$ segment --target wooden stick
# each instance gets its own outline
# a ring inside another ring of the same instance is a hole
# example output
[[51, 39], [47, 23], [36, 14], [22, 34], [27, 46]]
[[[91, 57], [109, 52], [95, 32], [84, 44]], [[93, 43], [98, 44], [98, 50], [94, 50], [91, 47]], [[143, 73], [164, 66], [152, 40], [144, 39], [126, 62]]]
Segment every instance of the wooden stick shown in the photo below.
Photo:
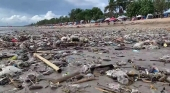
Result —
[[29, 87], [29, 90], [33, 90], [42, 89], [44, 87], [42, 86], [34, 86], [36, 85]]
[[82, 79], [75, 82], [72, 84], [77, 84], [90, 81], [94, 80], [98, 80], [95, 78], [84, 78], [86, 79]]
[[21, 84], [15, 81], [11, 78], [9, 76], [9, 78], [11, 82], [14, 86], [15, 87], [20, 89], [23, 88]]
[[108, 93], [112, 93], [112, 92], [105, 90], [101, 88], [96, 87], [95, 89], [96, 89], [100, 91]]
[[53, 54], [58, 52], [56, 51], [36, 51], [36, 53], [40, 53]]
[[42, 57], [36, 53], [34, 53], [34, 57], [36, 57], [43, 61], [45, 63], [49, 66], [51, 67], [56, 71], [60, 73], [61, 71], [61, 69], [57, 66], [46, 59]]
[[145, 80], [147, 79], [142, 79], [143, 82], [147, 83], [151, 83], [153, 81]]
[[54, 83], [58, 83], [59, 82], [60, 83], [65, 81], [73, 77], [75, 77], [75, 76], [80, 74], [80, 72], [77, 72], [70, 74], [60, 78], [55, 80], [49, 80]]

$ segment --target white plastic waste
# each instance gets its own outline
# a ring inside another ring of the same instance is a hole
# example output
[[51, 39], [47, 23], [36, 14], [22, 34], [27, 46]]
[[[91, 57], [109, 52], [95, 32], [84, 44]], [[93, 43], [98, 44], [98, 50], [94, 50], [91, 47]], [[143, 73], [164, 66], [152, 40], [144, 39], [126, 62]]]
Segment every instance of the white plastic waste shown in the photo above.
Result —
[[89, 72], [86, 76], [85, 74], [85, 77], [90, 78], [90, 77], [94, 77], [94, 75], [90, 73]]
[[124, 71], [120, 70], [110, 70], [106, 72], [107, 75], [113, 77], [114, 78], [120, 76], [127, 76], [127, 75]]
[[155, 49], [159, 49], [159, 47], [155, 45], [150, 45], [145, 48], [151, 50]]
[[109, 86], [109, 88], [114, 89], [112, 90], [119, 91], [121, 87], [121, 85], [120, 84], [110, 83]]
[[2, 71], [0, 72], [0, 76], [7, 74], [13, 75], [17, 72], [21, 72], [22, 70], [13, 66], [9, 66], [2, 68]]
[[85, 72], [89, 70], [89, 66], [87, 65], [83, 65], [83, 66], [80, 71], [81, 72], [85, 73]]
[[118, 82], [122, 84], [126, 84], [125, 85], [129, 83], [129, 82], [128, 78], [127, 78], [123, 76], [118, 76], [117, 79]]
[[170, 84], [170, 77], [167, 77], [167, 80]]
[[66, 41], [70, 38], [66, 37], [63, 37], [62, 36], [61, 41]]
[[131, 93], [138, 93], [140, 92], [136, 89], [132, 89]]
[[110, 70], [106, 72], [107, 75], [114, 78], [117, 78], [117, 81], [122, 84], [128, 84], [129, 82], [128, 77], [127, 79], [128, 75], [126, 74], [127, 73], [121, 70]]
[[164, 60], [168, 60], [166, 61], [170, 60], [170, 55], [165, 55], [159, 59]]
[[128, 63], [124, 61], [121, 61], [116, 64], [121, 65], [126, 65]]
[[145, 72], [148, 76], [149, 72], [148, 69], [145, 69]]
[[0, 68], [4, 68], [5, 66], [6, 65], [2, 64], [1, 63]]
[[170, 74], [170, 69], [166, 68], [164, 68], [166, 73], [169, 74]]
[[79, 88], [82, 87], [78, 84], [73, 84], [68, 86], [73, 87]]
[[144, 43], [145, 42], [139, 42], [135, 44], [134, 44], [133, 48], [137, 49], [141, 49], [143, 47]]

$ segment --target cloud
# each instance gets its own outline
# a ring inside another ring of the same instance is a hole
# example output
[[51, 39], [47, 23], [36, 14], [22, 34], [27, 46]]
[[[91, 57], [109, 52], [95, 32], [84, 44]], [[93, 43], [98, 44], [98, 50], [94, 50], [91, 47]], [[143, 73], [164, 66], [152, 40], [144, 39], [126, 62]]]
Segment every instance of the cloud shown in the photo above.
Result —
[[[0, 0], [0, 25], [7, 25], [5, 24], [14, 25], [25, 25], [27, 24], [36, 22], [40, 20], [46, 19], [50, 19], [54, 17], [58, 17], [61, 15], [67, 15], [70, 10], [78, 7], [84, 9], [88, 8], [97, 7], [101, 8], [101, 10], [104, 10], [104, 7], [107, 5], [108, 1], [109, 0], [34, 0], [34, 2], [31, 0]], [[11, 3], [13, 4], [8, 4]], [[54, 14], [57, 13], [59, 14]]]
[[106, 0], [64, 0], [74, 5], [79, 7], [84, 6], [91, 6], [100, 7], [102, 11], [107, 4], [109, 2]]
[[26, 24], [33, 23], [44, 19], [48, 19], [49, 21], [49, 19], [58, 17], [61, 15], [57, 15], [52, 12], [53, 11], [48, 11], [46, 14], [42, 15], [36, 15], [32, 16], [28, 15], [13, 15], [9, 17], [1, 17], [0, 21], [4, 23], [13, 24], [19, 24], [17, 23], [22, 24], [20, 23]]
[[4, 17], [8, 17], [10, 15], [16, 15], [14, 14], [22, 15], [26, 15], [28, 14], [18, 12], [11, 9], [8, 9], [0, 8], [0, 18]]
[[31, 17], [30, 19], [32, 22], [36, 22], [44, 19], [48, 19], [48, 20], [52, 18], [60, 17], [62, 15], [57, 15], [52, 12], [53, 11], [49, 11], [44, 15], [36, 15]]

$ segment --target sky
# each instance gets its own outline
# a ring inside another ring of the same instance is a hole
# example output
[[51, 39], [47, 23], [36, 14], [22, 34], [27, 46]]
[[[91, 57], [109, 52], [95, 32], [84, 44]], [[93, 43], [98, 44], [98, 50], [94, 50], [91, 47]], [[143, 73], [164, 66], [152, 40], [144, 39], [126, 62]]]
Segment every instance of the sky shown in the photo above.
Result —
[[99, 7], [103, 11], [108, 2], [108, 0], [0, 0], [0, 26], [20, 26], [25, 25], [39, 21], [45, 19], [49, 19], [63, 15], [68, 15], [71, 9], [77, 8], [88, 9], [86, 8]]

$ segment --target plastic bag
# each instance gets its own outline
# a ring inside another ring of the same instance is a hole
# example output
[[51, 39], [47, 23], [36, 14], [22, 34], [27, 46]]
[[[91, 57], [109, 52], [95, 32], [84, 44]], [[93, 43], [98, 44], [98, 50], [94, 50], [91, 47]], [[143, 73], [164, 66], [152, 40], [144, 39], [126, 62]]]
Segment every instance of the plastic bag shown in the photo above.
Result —
[[129, 81], [127, 77], [128, 77], [126, 73], [124, 71], [118, 70], [110, 70], [106, 72], [107, 75], [113, 77], [113, 78], [117, 78], [117, 81], [122, 84], [126, 84], [125, 85], [129, 83]]
[[7, 74], [13, 75], [17, 72], [21, 72], [22, 70], [13, 66], [8, 66], [4, 68], [3, 67], [1, 73], [0, 71], [0, 76]]

